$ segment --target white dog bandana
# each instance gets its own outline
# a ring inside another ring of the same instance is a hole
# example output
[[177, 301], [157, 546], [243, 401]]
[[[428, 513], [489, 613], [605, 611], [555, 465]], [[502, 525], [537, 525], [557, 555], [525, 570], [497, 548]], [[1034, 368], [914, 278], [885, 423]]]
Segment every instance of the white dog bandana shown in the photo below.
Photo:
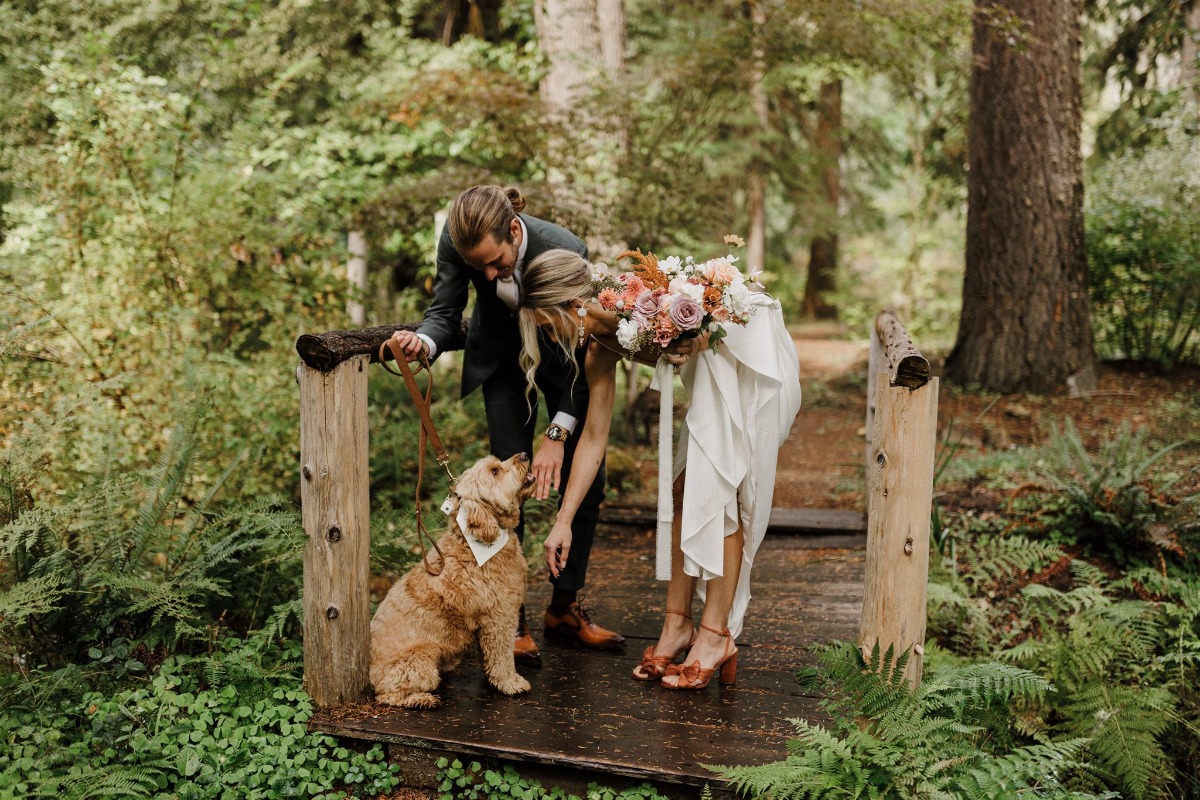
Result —
[[501, 529], [499, 534], [491, 544], [486, 543], [469, 534], [465, 509], [460, 508], [456, 516], [456, 521], [460, 530], [473, 553], [478, 565], [482, 566], [502, 549], [509, 539], [509, 530]]

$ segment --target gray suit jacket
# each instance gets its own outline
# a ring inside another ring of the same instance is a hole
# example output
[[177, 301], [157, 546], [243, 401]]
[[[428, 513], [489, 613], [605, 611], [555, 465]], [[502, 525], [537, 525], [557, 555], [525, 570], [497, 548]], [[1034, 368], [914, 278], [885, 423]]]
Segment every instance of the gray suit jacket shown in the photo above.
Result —
[[[464, 397], [482, 384], [505, 362], [517, 364], [521, 347], [515, 312], [496, 296], [496, 282], [486, 278], [482, 272], [469, 267], [455, 249], [446, 226], [439, 239], [433, 299], [417, 332], [429, 336], [435, 344], [439, 354], [447, 350], [464, 349], [462, 392]], [[524, 265], [549, 249], [564, 248], [588, 257], [585, 243], [563, 227], [521, 213], [528, 235]], [[543, 349], [543, 357], [548, 362], [542, 371], [553, 381], [559, 371], [562, 386], [576, 386], [577, 390], [564, 393], [577, 397], [573, 403], [565, 398], [561, 410], [574, 416], [580, 389], [586, 394], [585, 382], [565, 373], [571, 369], [557, 347]], [[468, 287], [474, 285], [475, 303], [465, 341], [462, 333], [461, 320], [468, 303]]]

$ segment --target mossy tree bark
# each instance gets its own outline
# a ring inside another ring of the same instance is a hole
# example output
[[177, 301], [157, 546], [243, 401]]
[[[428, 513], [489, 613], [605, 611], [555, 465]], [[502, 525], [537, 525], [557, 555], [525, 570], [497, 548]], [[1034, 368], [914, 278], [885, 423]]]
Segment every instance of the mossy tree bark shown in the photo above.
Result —
[[1076, 377], [1075, 389], [1090, 388], [1094, 354], [1088, 302], [1082, 207], [1080, 29], [1078, 0], [976, 0], [970, 109], [967, 241], [962, 313], [956, 344], [945, 366], [948, 379], [994, 391], [1049, 391]]

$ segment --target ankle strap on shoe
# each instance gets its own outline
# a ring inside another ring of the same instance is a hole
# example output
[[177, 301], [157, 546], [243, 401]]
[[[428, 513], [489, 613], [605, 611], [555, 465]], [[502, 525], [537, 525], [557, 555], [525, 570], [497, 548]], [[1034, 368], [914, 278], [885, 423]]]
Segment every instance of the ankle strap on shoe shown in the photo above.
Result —
[[699, 628], [709, 631], [721, 637], [730, 637], [730, 632], [728, 628], [722, 630], [718, 630], [699, 622]]
[[670, 615], [676, 615], [690, 621], [692, 620], [691, 614], [670, 609], [666, 609], [664, 613]]

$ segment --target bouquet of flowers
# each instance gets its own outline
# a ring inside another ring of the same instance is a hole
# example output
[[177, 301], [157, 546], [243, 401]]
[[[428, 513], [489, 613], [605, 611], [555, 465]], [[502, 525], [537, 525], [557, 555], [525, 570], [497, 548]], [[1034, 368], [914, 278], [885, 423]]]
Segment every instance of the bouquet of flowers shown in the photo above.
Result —
[[[600, 306], [618, 315], [617, 339], [620, 345], [632, 353], [652, 344], [662, 347], [679, 338], [694, 337], [709, 331], [709, 346], [715, 348], [726, 334], [725, 323], [746, 325], [755, 308], [749, 301], [751, 285], [758, 286], [755, 275], [747, 277], [736, 266], [738, 258], [731, 254], [699, 263], [690, 256], [683, 258], [674, 255], [660, 260], [652, 253], [643, 253], [639, 250], [623, 252], [619, 258], [629, 257], [633, 263], [631, 271], [612, 275], [604, 265], [598, 265], [593, 275], [593, 285]], [[724, 243], [738, 247], [745, 245], [739, 236], [725, 236]]]

